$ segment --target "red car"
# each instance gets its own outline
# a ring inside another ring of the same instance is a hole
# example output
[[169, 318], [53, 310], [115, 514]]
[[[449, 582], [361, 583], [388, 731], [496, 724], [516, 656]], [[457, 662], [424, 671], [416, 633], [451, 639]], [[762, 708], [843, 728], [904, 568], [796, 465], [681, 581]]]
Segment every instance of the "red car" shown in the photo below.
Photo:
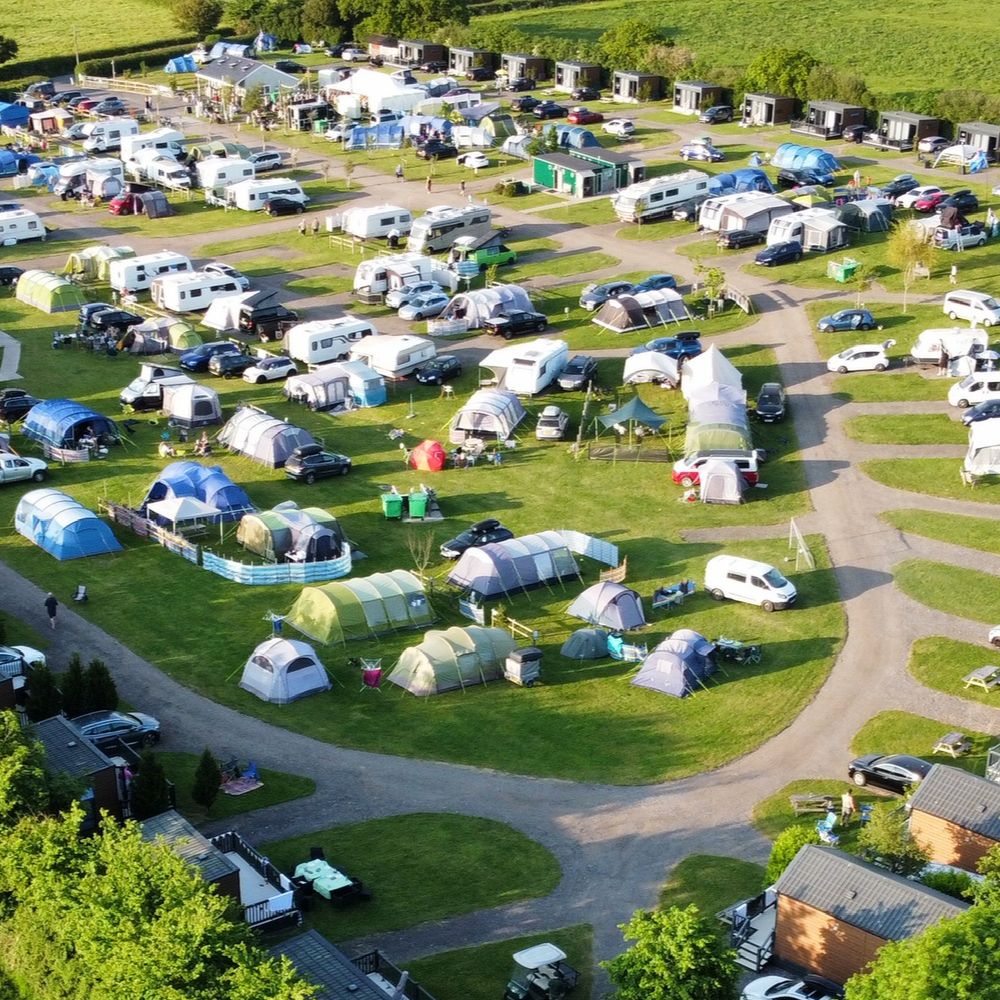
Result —
[[100, 99], [87, 99], [80, 102], [76, 105], [75, 110], [82, 113], [89, 111], [100, 103]]
[[948, 192], [941, 191], [926, 196], [919, 199], [914, 203], [914, 211], [922, 213], [931, 213], [937, 210], [941, 203], [949, 196]]
[[604, 120], [603, 114], [588, 109], [584, 107], [578, 107], [571, 110], [567, 118], [568, 123], [575, 124], [584, 125], [601, 122]]

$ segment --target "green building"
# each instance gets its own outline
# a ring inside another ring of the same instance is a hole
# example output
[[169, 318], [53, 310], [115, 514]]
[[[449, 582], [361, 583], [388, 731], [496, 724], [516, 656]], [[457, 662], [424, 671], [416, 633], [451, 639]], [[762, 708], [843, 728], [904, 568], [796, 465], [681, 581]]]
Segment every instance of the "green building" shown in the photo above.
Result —
[[639, 159], [629, 154], [608, 150], [596, 146], [561, 152], [540, 154], [533, 157], [533, 180], [535, 184], [560, 193], [569, 194], [576, 198], [585, 198], [608, 194], [645, 178], [645, 164]]

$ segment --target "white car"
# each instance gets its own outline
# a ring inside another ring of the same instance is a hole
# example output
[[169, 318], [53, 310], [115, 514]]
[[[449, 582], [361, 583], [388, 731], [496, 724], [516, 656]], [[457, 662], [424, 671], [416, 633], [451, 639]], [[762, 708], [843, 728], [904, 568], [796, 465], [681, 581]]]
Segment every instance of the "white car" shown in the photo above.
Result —
[[540, 414], [536, 428], [536, 440], [562, 440], [568, 427], [569, 421], [568, 415], [557, 406], [549, 405], [544, 408]]
[[324, 135], [327, 140], [333, 142], [343, 142], [351, 131], [356, 127], [357, 123], [350, 121], [341, 122], [327, 129]]
[[243, 291], [249, 290], [250, 282], [249, 278], [230, 265], [220, 262], [211, 262], [203, 267], [202, 271], [206, 273], [217, 275], [237, 281]]
[[254, 365], [246, 369], [243, 374], [243, 380], [250, 383], [260, 384], [270, 381], [276, 381], [297, 374], [298, 370], [294, 362], [290, 357], [276, 356], [260, 360]]
[[491, 165], [489, 159], [482, 151], [476, 150], [477, 151], [467, 152], [459, 155], [456, 160], [457, 163], [466, 167], [477, 170], [483, 168], [487, 168]]
[[792, 979], [782, 976], [765, 976], [752, 981], [745, 986], [741, 994], [741, 1000], [841, 1000], [844, 996], [844, 988], [820, 976], [808, 975], [800, 979]]
[[414, 297], [405, 305], [398, 310], [398, 315], [401, 319], [415, 321], [436, 317], [447, 307], [451, 298], [443, 292], [430, 292]]
[[935, 154], [953, 143], [953, 141], [941, 136], [930, 136], [922, 139], [918, 142], [917, 148], [917, 152], [925, 154]]
[[355, 48], [345, 48], [341, 54], [341, 58], [347, 62], [360, 62], [367, 61], [368, 57], [368, 53], [363, 50]]
[[913, 189], [897, 197], [896, 201], [897, 207], [904, 208], [912, 208], [917, 201], [928, 196], [943, 191], [941, 187], [934, 185], [925, 185]]
[[604, 133], [616, 136], [620, 138], [625, 138], [631, 135], [635, 132], [635, 125], [631, 120], [625, 119], [612, 119], [604, 124], [602, 130]]
[[888, 340], [882, 344], [862, 344], [853, 346], [830, 358], [827, 363], [827, 370], [843, 374], [850, 372], [865, 371], [883, 371], [887, 369], [890, 363], [886, 353], [891, 347], [895, 346], [896, 340]]
[[427, 294], [444, 292], [438, 282], [430, 281], [421, 281], [393, 289], [386, 294], [385, 304], [391, 308], [398, 309], [410, 303], [413, 299]]

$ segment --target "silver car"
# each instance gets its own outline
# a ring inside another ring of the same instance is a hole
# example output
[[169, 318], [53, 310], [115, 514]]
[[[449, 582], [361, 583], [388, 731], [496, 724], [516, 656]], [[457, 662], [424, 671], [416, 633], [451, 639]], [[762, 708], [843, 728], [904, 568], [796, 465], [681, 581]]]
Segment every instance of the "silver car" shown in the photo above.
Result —
[[539, 417], [536, 429], [536, 440], [562, 440], [568, 428], [569, 422], [569, 416], [557, 406], [551, 405], [545, 407]]

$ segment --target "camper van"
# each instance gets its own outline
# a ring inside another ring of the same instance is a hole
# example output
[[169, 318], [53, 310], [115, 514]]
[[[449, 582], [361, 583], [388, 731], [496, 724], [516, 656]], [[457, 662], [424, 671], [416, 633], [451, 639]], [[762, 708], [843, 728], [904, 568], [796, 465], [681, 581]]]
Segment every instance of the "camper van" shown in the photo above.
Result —
[[139, 131], [139, 123], [133, 118], [115, 118], [97, 122], [90, 134], [83, 144], [84, 149], [91, 152], [105, 152], [121, 148], [123, 137], [137, 135]]
[[1000, 322], [1000, 304], [992, 296], [979, 292], [963, 290], [949, 293], [945, 296], [943, 310], [952, 320], [963, 319], [974, 325], [980, 324], [987, 328]]
[[145, 362], [140, 369], [140, 374], [119, 395], [121, 406], [130, 406], [137, 410], [157, 410], [161, 408], [163, 397], [163, 385], [193, 384], [194, 380], [179, 369]]
[[458, 285], [458, 276], [440, 261], [425, 255], [407, 252], [388, 256], [375, 257], [361, 262], [356, 269], [353, 286], [355, 291], [369, 293], [383, 293], [422, 281], [434, 281], [447, 291], [455, 292]]
[[706, 592], [718, 600], [729, 599], [757, 605], [767, 612], [786, 608], [797, 600], [796, 587], [776, 569], [768, 564], [736, 556], [723, 555], [712, 558], [706, 566], [704, 582]]
[[136, 180], [143, 181], [147, 179], [150, 166], [162, 159], [171, 159], [171, 153], [151, 148], [137, 150], [125, 164], [125, 168], [130, 177]]
[[385, 204], [373, 207], [358, 207], [345, 210], [341, 217], [341, 227], [346, 234], [362, 239], [369, 238], [385, 238], [394, 228], [401, 236], [410, 232], [413, 219], [410, 210], [393, 205]]
[[59, 179], [53, 187], [53, 193], [60, 196], [70, 194], [84, 186], [88, 173], [100, 173], [107, 176], [114, 177], [124, 182], [125, 176], [122, 161], [113, 157], [77, 159], [61, 164], [59, 168]]
[[197, 161], [196, 167], [199, 186], [209, 190], [226, 186], [255, 177], [255, 167], [250, 161], [238, 158], [226, 158], [214, 157], [206, 160]]
[[941, 358], [942, 345], [950, 359], [977, 355], [986, 350], [988, 346], [988, 338], [981, 329], [946, 328], [924, 330], [914, 343], [910, 353], [914, 363], [928, 365], [938, 365]]
[[152, 302], [160, 308], [175, 312], [201, 311], [207, 309], [217, 298], [237, 294], [242, 291], [240, 284], [235, 278], [198, 271], [190, 273], [167, 274], [153, 279], [150, 286]]
[[950, 387], [948, 393], [948, 401], [951, 405], [965, 408], [989, 400], [1000, 398], [1000, 372], [977, 372], [969, 375]]
[[170, 251], [163, 252], [129, 258], [110, 260], [109, 265], [109, 281], [112, 288], [120, 292], [133, 292], [148, 289], [154, 278], [160, 275], [192, 271], [191, 261], [184, 255]]
[[268, 179], [247, 179], [228, 186], [225, 191], [225, 202], [228, 207], [251, 211], [262, 210], [266, 201], [273, 197], [283, 197], [305, 204], [310, 200], [297, 181], [287, 178], [270, 178]]
[[176, 158], [184, 154], [185, 150], [183, 145], [184, 137], [182, 133], [174, 129], [168, 128], [158, 128], [146, 133], [138, 133], [122, 137], [120, 153], [122, 160], [127, 163], [135, 158], [136, 154], [141, 150], [154, 150], [160, 154]]
[[774, 219], [793, 214], [795, 208], [789, 201], [761, 192], [744, 192], [707, 200], [702, 207], [699, 218], [701, 228], [722, 233], [737, 230], [766, 233]]
[[565, 341], [540, 338], [517, 346], [499, 349], [490, 353], [480, 363], [480, 367], [493, 371], [498, 387], [520, 395], [535, 395], [553, 383], [563, 371], [568, 361], [568, 345]]
[[391, 379], [399, 379], [411, 374], [422, 365], [436, 357], [436, 348], [431, 341], [412, 335], [367, 337], [350, 351], [350, 359], [362, 361], [383, 377]]
[[192, 188], [192, 179], [188, 170], [171, 157], [159, 155], [145, 165], [145, 179], [151, 182], [172, 190], [186, 190]]
[[618, 219], [624, 222], [650, 221], [670, 216], [676, 207], [686, 201], [707, 196], [709, 188], [709, 175], [700, 170], [690, 170], [630, 185], [612, 195], [610, 199]]
[[815, 250], [826, 252], [846, 247], [849, 243], [848, 227], [834, 216], [830, 210], [821, 208], [813, 208], [784, 215], [772, 220], [767, 230], [766, 241], [767, 246], [790, 241], [798, 241], [805, 250]]
[[478, 237], [487, 239], [494, 235], [490, 207], [473, 204], [459, 207], [441, 206], [430, 207], [425, 214], [413, 221], [408, 242], [409, 251], [432, 253], [449, 248], [457, 238], [464, 236]]
[[349, 314], [338, 318], [301, 323], [290, 328], [284, 335], [283, 347], [290, 357], [310, 365], [319, 365], [347, 358], [351, 351], [351, 345], [378, 332], [371, 323]]
[[31, 210], [25, 209], [16, 209], [8, 211], [0, 212], [0, 245], [9, 246], [25, 240], [34, 239], [46, 240], [46, 230], [39, 216]]

